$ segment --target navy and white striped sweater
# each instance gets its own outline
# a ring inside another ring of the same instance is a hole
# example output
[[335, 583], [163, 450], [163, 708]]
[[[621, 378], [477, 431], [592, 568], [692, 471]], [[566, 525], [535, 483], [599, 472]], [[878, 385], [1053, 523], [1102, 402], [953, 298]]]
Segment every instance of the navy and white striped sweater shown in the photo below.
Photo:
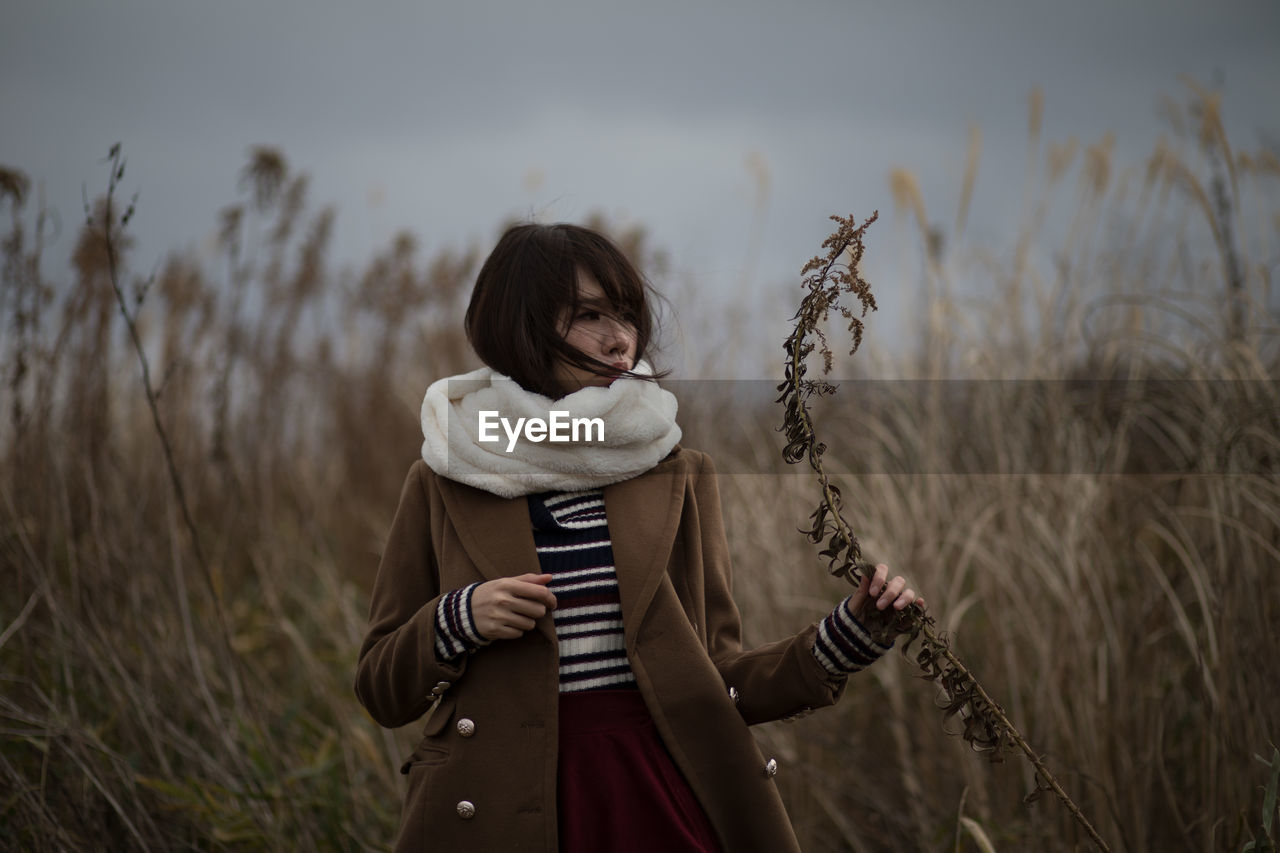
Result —
[[528, 497], [528, 504], [541, 571], [552, 576], [549, 587], [558, 602], [553, 614], [559, 649], [560, 692], [568, 692], [635, 687], [635, 681], [625, 651], [621, 604], [602, 492], [598, 490]]
[[[558, 600], [553, 616], [559, 647], [559, 692], [635, 688], [635, 680], [626, 657], [618, 587], [602, 492], [598, 490], [530, 495], [527, 500], [541, 572], [553, 575], [549, 587]], [[889, 648], [873, 640], [850, 612], [848, 597], [821, 621], [813, 650], [816, 659], [833, 676], [849, 675], [877, 660]], [[444, 595], [437, 609], [436, 654], [441, 660], [450, 660], [488, 644], [473, 625], [470, 602], [477, 583]]]

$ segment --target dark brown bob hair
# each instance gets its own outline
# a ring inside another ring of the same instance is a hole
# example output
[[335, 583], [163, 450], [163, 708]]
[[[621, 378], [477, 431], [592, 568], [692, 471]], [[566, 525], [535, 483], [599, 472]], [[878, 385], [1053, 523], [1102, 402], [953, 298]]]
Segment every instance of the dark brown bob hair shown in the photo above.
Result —
[[636, 359], [644, 358], [656, 328], [649, 295], [656, 295], [641, 273], [609, 238], [588, 228], [565, 223], [516, 225], [506, 231], [481, 267], [465, 317], [466, 336], [481, 360], [494, 370], [515, 380], [524, 389], [556, 399], [569, 392], [556, 377], [557, 364], [564, 362], [601, 375], [613, 375], [609, 365], [585, 355], [563, 341], [563, 320], [578, 312], [577, 270], [582, 269], [596, 280], [613, 307], [616, 318], [630, 325], [636, 331]]

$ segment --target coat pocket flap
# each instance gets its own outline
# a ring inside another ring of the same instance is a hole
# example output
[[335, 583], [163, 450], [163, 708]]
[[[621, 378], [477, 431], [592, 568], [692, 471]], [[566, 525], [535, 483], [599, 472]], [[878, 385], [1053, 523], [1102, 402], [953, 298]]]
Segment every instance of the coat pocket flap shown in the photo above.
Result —
[[424, 738], [431, 737], [440, 733], [453, 715], [456, 698], [447, 692], [428, 712], [423, 720], [422, 734]]

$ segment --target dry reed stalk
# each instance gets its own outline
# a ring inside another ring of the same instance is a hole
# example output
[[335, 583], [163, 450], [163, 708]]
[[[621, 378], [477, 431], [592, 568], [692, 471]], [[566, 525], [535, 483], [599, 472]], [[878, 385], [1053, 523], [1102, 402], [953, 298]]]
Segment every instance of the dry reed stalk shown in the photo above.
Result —
[[[806, 379], [808, 357], [816, 348], [823, 357], [823, 376], [830, 372], [833, 356], [819, 325], [827, 320], [831, 310], [836, 309], [847, 320], [854, 353], [862, 341], [862, 317], [877, 306], [869, 286], [859, 273], [866, 229], [879, 217], [877, 212], [858, 226], [853, 217], [832, 216], [838, 227], [822, 244], [828, 254], [814, 257], [801, 269], [807, 291], [793, 319], [795, 325], [784, 346], [787, 356], [778, 401], [785, 410], [783, 429], [787, 443], [782, 455], [789, 464], [807, 461], [818, 481], [823, 498], [810, 517], [812, 525], [805, 535], [812, 543], [827, 545], [819, 554], [829, 559], [829, 572], [856, 585], [874, 569], [861, 561], [861, 547], [849, 523], [843, 518], [841, 490], [831, 482], [822, 460], [827, 446], [818, 441], [808, 407], [809, 397], [834, 394], [835, 386], [824, 380]], [[1000, 761], [1008, 742], [1018, 747], [1036, 770], [1035, 788], [1024, 800], [1030, 803], [1048, 791], [1060, 799], [1102, 852], [1111, 850], [1041, 759], [975, 677], [951, 650], [949, 642], [934, 631], [935, 620], [920, 607], [909, 607], [901, 611], [879, 611], [871, 607], [862, 614], [869, 630], [887, 644], [898, 634], [908, 634], [904, 654], [915, 640], [921, 641], [916, 657], [925, 677], [938, 683], [947, 697], [944, 718], [959, 714], [965, 719], [963, 738], [992, 761]], [[859, 315], [840, 303], [841, 295], [854, 294], [862, 307]], [[819, 340], [816, 344], [808, 340], [810, 334]]]
[[[93, 215], [89, 216], [89, 226], [100, 225], [110, 285], [120, 312], [123, 318], [139, 364], [143, 389], [156, 434], [160, 442], [171, 484], [194, 553], [210, 592], [222, 637], [227, 649], [231, 651], [231, 636], [219, 589], [201, 543], [201, 539], [193, 518], [182, 477], [175, 459], [172, 442], [159, 411], [159, 397], [151, 376], [150, 364], [139, 330], [137, 311], [145, 298], [145, 289], [139, 291], [134, 297], [135, 309], [131, 309], [120, 279], [118, 248], [121, 233], [133, 215], [136, 197], [117, 218], [115, 210], [115, 192], [124, 175], [125, 167], [121, 146], [117, 142], [109, 151], [110, 172], [105, 200], [96, 223]], [[242, 680], [233, 651], [229, 656], [230, 665], [226, 674], [238, 707], [244, 703]], [[219, 716], [211, 693], [207, 693], [206, 698], [215, 719]], [[175, 556], [174, 569], [181, 581], [180, 563]]]

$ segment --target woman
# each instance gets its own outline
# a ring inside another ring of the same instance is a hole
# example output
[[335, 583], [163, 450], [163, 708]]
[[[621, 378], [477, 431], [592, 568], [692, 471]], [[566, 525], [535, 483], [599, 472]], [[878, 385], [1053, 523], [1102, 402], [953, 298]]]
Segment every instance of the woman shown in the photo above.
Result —
[[714, 469], [707, 455], [679, 446], [675, 399], [658, 385], [645, 358], [653, 328], [648, 286], [608, 238], [575, 225], [521, 225], [504, 234], [478, 275], [465, 321], [468, 337], [486, 368], [432, 384], [422, 404], [423, 455], [408, 475], [373, 589], [369, 631], [360, 651], [355, 692], [377, 722], [395, 728], [426, 716], [422, 740], [401, 769], [409, 781], [396, 850], [481, 851], [787, 851], [799, 848], [774, 784], [777, 762], [762, 756], [747, 726], [833, 704], [848, 677], [884, 653], [855, 619], [864, 608], [924, 605], [883, 565], [827, 617], [790, 638], [743, 651]]

